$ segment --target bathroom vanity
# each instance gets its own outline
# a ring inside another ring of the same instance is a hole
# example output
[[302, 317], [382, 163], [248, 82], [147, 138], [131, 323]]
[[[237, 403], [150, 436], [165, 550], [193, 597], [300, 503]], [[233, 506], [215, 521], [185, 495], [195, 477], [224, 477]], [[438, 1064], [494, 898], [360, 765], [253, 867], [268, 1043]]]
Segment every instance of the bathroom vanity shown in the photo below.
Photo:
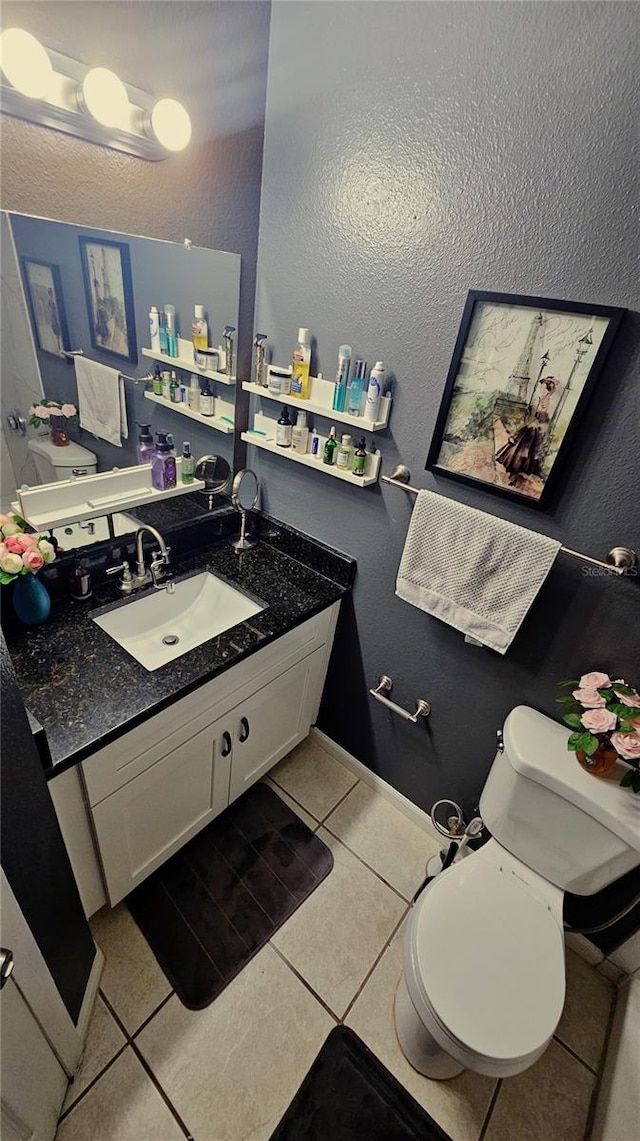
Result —
[[[97, 588], [90, 603], [77, 603], [64, 596], [54, 603], [49, 621], [38, 628], [7, 630], [7, 638], [26, 705], [45, 731], [48, 754], [44, 761], [50, 789], [87, 916], [107, 902], [114, 905], [307, 736], [319, 709], [341, 598], [349, 589], [356, 569], [353, 561], [268, 518], [255, 515], [261, 539], [253, 549], [240, 553], [231, 549], [227, 537], [181, 556], [174, 538], [173, 570], [178, 579], [208, 569], [264, 603], [264, 610], [152, 672], [146, 669], [94, 622], [93, 614], [107, 606], [123, 607], [112, 579]], [[237, 528], [237, 514], [230, 512], [228, 528]]]

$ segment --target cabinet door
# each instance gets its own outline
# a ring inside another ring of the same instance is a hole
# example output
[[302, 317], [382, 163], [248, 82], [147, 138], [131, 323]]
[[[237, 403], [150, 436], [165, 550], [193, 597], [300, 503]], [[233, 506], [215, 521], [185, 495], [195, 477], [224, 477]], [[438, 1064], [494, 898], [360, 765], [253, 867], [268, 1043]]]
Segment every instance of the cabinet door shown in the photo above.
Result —
[[229, 801], [233, 801], [273, 766], [308, 734], [314, 710], [317, 706], [318, 690], [323, 685], [326, 665], [326, 656], [322, 647], [277, 678], [235, 709], [232, 714], [234, 731], [233, 752]]
[[232, 739], [225, 723], [217, 722], [199, 733], [95, 806], [92, 810], [110, 902], [113, 906], [226, 807], [228, 800]]

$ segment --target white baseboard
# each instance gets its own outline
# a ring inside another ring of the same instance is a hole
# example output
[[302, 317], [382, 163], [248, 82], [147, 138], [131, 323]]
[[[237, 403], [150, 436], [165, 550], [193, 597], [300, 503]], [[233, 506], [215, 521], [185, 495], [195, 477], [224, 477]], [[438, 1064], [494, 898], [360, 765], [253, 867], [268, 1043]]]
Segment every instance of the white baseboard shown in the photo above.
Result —
[[619, 989], [613, 1024], [608, 1044], [603, 1074], [597, 1097], [591, 1141], [629, 1141], [638, 1135], [638, 1122], [640, 1118], [640, 1086], [638, 1082], [638, 1057], [640, 1053], [640, 981], [630, 978], [625, 981]]
[[443, 846], [447, 844], [446, 838], [439, 833], [432, 823], [429, 813], [425, 812], [387, 782], [369, 769], [355, 757], [320, 730], [313, 726], [309, 736], [322, 748], [362, 781], [393, 805], [409, 819]]

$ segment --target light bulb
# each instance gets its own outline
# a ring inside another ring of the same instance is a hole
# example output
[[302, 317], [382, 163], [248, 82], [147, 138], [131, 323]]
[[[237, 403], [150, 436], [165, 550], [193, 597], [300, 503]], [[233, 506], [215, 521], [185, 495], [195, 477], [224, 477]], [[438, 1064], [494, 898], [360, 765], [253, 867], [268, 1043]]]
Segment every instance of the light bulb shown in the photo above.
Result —
[[179, 151], [186, 147], [191, 137], [191, 121], [186, 109], [176, 100], [168, 98], [163, 98], [154, 105], [151, 115], [151, 125], [158, 140], [167, 150]]
[[129, 99], [125, 86], [118, 76], [107, 68], [99, 67], [89, 70], [82, 83], [82, 96], [86, 108], [97, 121], [106, 126], [127, 129], [129, 121]]
[[33, 98], [43, 98], [47, 93], [53, 73], [52, 64], [46, 51], [34, 36], [20, 28], [8, 28], [0, 36], [0, 66], [9, 81], [21, 94]]

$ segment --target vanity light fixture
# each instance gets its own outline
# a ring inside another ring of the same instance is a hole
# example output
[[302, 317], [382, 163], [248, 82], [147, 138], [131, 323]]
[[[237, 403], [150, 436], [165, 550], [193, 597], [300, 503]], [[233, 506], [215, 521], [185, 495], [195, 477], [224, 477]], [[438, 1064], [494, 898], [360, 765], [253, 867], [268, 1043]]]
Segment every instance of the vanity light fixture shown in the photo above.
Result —
[[4, 113], [149, 160], [159, 160], [187, 146], [191, 136], [191, 121], [185, 108], [174, 99], [154, 97], [122, 81], [115, 73], [104, 67], [90, 68], [58, 52], [43, 47], [34, 36], [20, 28], [7, 28], [0, 33], [0, 110]]

